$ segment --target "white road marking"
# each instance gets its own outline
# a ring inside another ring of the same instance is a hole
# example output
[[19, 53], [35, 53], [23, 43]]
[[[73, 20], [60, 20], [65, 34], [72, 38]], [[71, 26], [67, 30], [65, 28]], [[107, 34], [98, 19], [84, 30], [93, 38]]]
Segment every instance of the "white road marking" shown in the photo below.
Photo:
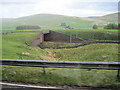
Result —
[[36, 88], [40, 88], [49, 89], [47, 88], [54, 89], [62, 89], [57, 87], [53, 87], [47, 86], [49, 87], [41, 86], [29, 85], [17, 84], [8, 83], [0, 82], [1, 85], [5, 85], [14, 86], [23, 87]]

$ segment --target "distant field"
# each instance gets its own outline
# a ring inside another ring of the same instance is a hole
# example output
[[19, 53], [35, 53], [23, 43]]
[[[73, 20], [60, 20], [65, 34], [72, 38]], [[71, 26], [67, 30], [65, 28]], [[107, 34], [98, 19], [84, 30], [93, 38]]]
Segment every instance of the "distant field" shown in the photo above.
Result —
[[101, 41], [118, 41], [118, 30], [65, 30], [67, 31], [63, 30], [55, 30], [58, 32], [63, 33], [69, 35], [71, 34], [73, 37], [79, 38], [85, 40]]
[[[53, 31], [59, 32], [64, 34], [69, 35], [70, 35], [71, 33], [72, 37], [79, 38], [85, 40], [101, 41], [118, 41], [118, 30], [91, 30], [87, 29], [83, 30], [80, 29], [76, 30], [64, 30], [54, 29]], [[42, 30], [20, 30], [23, 31], [44, 31]], [[50, 30], [52, 29], [48, 29], [46, 30]], [[20, 31], [19, 29], [18, 31]]]

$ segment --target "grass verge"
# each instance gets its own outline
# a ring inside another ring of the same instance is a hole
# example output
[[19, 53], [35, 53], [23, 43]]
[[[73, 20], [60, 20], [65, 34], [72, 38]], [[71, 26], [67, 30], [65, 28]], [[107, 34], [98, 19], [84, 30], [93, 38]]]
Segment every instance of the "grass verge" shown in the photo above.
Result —
[[2, 71], [2, 80], [5, 81], [3, 80], [7, 81], [12, 82], [12, 81], [17, 82], [29, 83], [38, 84], [53, 85], [57, 86], [59, 85], [63, 85], [76, 86], [74, 85], [80, 86], [84, 86], [101, 87], [116, 87], [120, 86], [120, 82], [118, 82], [116, 76], [117, 72], [115, 69], [114, 71], [110, 70], [94, 70], [88, 71], [90, 70], [76, 69], [68, 69], [48, 68], [46, 70], [46, 74], [43, 74], [42, 69], [43, 68], [35, 67], [27, 67], [11, 66], [3, 66]]

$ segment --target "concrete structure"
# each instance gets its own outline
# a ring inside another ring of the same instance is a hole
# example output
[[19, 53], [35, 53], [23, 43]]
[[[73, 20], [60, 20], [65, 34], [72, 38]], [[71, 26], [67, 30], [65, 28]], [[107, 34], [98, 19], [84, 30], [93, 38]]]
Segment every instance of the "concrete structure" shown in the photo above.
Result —
[[44, 30], [46, 31], [41, 31], [31, 42], [29, 45], [32, 46], [40, 46], [41, 43], [45, 41], [55, 42], [59, 42], [72, 43], [80, 43], [84, 41], [77, 38], [72, 37], [71, 35], [69, 36], [64, 34], [49, 30]]

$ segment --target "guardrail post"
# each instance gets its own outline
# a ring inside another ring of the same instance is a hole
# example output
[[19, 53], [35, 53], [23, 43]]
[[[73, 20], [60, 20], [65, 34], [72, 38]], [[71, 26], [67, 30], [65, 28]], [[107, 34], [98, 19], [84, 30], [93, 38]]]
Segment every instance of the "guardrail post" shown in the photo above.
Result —
[[120, 79], [119, 76], [120, 78], [119, 74], [120, 70], [118, 70], [117, 75], [118, 80]]
[[43, 67], [43, 74], [46, 74], [45, 67]]

